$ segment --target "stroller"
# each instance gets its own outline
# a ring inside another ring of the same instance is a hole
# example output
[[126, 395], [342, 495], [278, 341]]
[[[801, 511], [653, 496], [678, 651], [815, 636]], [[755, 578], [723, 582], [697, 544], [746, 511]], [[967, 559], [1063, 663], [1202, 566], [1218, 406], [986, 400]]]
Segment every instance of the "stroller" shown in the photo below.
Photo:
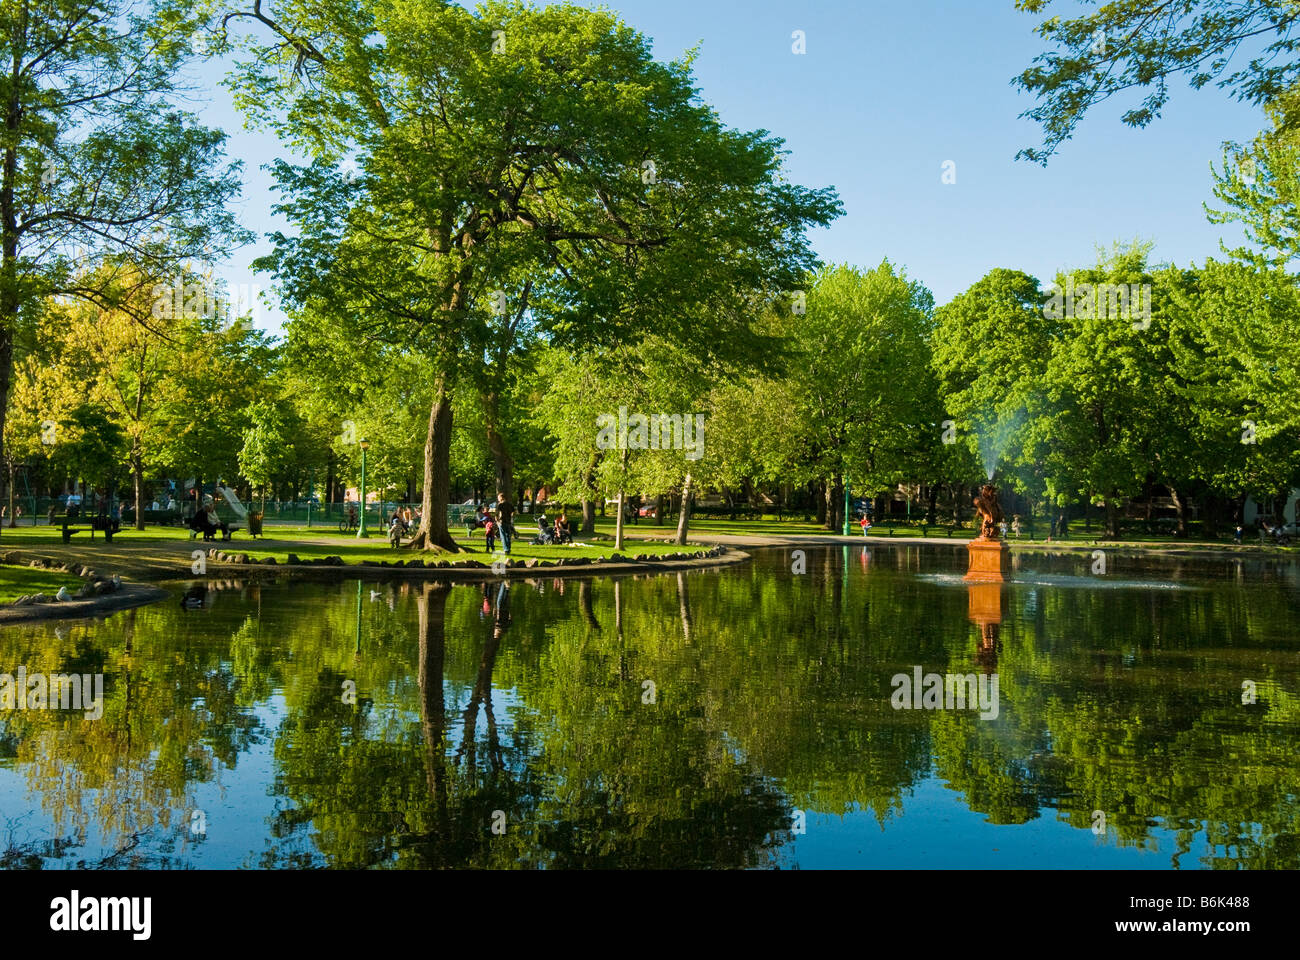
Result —
[[1260, 534], [1261, 544], [1267, 543], [1266, 538], [1271, 540], [1278, 546], [1287, 547], [1291, 542], [1291, 538], [1283, 524], [1271, 525], [1266, 521], [1260, 520]]
[[545, 514], [540, 514], [537, 519], [538, 527], [537, 536], [531, 541], [531, 545], [553, 545], [556, 541], [552, 530], [546, 519]]

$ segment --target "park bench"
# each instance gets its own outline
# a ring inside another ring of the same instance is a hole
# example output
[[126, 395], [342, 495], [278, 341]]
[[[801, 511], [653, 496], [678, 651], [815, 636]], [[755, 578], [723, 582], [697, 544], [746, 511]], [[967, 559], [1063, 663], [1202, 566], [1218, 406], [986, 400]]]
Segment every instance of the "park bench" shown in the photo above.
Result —
[[96, 530], [103, 532], [105, 541], [111, 543], [115, 533], [120, 532], [120, 523], [100, 517], [77, 517], [69, 518], [65, 516], [62, 521], [61, 526], [62, 542], [70, 543], [72, 536], [85, 530], [90, 532], [92, 542]]
[[[233, 537], [234, 533], [242, 529], [242, 525], [231, 523], [226, 524], [224, 532], [219, 528], [210, 535], [205, 533], [203, 536], [204, 541], [215, 540], [219, 537], [224, 542], [229, 542]], [[202, 532], [191, 518], [187, 523], [191, 532], [191, 539], [195, 539]]]

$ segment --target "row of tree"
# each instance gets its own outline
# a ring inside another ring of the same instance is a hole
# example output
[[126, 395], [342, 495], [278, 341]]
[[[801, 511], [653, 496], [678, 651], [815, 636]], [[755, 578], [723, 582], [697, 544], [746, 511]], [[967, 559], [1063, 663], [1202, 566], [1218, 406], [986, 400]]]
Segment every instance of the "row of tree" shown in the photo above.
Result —
[[[1126, 501], [1164, 486], [1178, 506], [1202, 497], [1209, 506], [1287, 490], [1297, 479], [1296, 285], [1278, 257], [1244, 255], [1187, 269], [1150, 265], [1145, 247], [1118, 247], [1087, 270], [1061, 274], [1053, 291], [1019, 271], [996, 270], [937, 311], [927, 288], [887, 261], [872, 269], [819, 268], [806, 234], [842, 213], [835, 191], [789, 183], [778, 138], [726, 128], [693, 87], [690, 61], [656, 62], [646, 39], [607, 11], [490, 1], [472, 12], [441, 0], [184, 4], [158, 0], [143, 4], [49, 3], [6, 28], [19, 79], [0, 79], [9, 134], [0, 183], [0, 446], [12, 499], [20, 465], [39, 486], [81, 476], [143, 494], [151, 476], [225, 478], [298, 496], [315, 480], [332, 492], [354, 471], [363, 437], [376, 487], [424, 502], [417, 546], [454, 550], [445, 510], [455, 488], [508, 492], [557, 480], [561, 499], [583, 503], [585, 529], [608, 497], [677, 495], [684, 539], [694, 492], [710, 487], [783, 502], [814, 489], [829, 527], [840, 526], [846, 484], [866, 495], [923, 483], [934, 514], [935, 491], [997, 473], [1031, 504], [1102, 503], [1113, 534]], [[213, 286], [192, 264], [247, 239], [225, 207], [238, 190], [239, 168], [222, 157], [224, 135], [175, 110], [179, 72], [201, 52], [231, 65], [226, 81], [248, 122], [273, 132], [296, 158], [271, 165], [288, 224], [256, 266], [272, 275], [289, 320], [281, 343], [175, 297], [160, 311], [160, 292]], [[1286, 98], [1270, 103], [1278, 126], [1216, 175], [1218, 195], [1265, 249], [1287, 243], [1274, 214], [1288, 207]]]
[[[989, 471], [1034, 511], [1089, 504], [1103, 506], [1111, 536], [1130, 501], [1168, 495], [1184, 524], [1194, 503], [1209, 520], [1238, 511], [1246, 495], [1281, 503], [1300, 477], [1300, 288], [1291, 275], [1263, 265], [1209, 260], [1202, 267], [1151, 266], [1141, 246], [1116, 246], [1091, 268], [1058, 275], [1052, 289], [1023, 272], [998, 268], [937, 310], [928, 289], [886, 261], [870, 271], [838, 265], [809, 274], [797, 294], [754, 308], [749, 359], [728, 366], [646, 331], [633, 342], [579, 351], [536, 333], [491, 384], [458, 378], [444, 401], [455, 426], [445, 452], [449, 491], [509, 494], [548, 485], [560, 500], [581, 505], [587, 531], [608, 499], [657, 498], [660, 518], [675, 496], [684, 538], [693, 491], [722, 490], [739, 499], [791, 508], [814, 489], [827, 527], [839, 529], [847, 484], [860, 496], [878, 496], [908, 485], [927, 488], [932, 523], [940, 490], [960, 493]], [[52, 304], [17, 369], [5, 448], [10, 471], [25, 462], [45, 481], [116, 474], [143, 502], [148, 480], [162, 476], [225, 478], [291, 500], [308, 495], [308, 479], [356, 478], [362, 438], [367, 439], [370, 487], [388, 499], [409, 499], [422, 488], [428, 412], [437, 390], [420, 376], [421, 359], [383, 343], [347, 343], [337, 325], [294, 320], [283, 343], [270, 342], [242, 321], [226, 326], [202, 316], [140, 322], [136, 312]], [[1126, 312], [1101, 299], [1086, 310], [1084, 290], [1134, 290]], [[1054, 311], [1061, 292], [1070, 290], [1073, 307]], [[137, 279], [133, 295], [145, 297], [153, 285]]]

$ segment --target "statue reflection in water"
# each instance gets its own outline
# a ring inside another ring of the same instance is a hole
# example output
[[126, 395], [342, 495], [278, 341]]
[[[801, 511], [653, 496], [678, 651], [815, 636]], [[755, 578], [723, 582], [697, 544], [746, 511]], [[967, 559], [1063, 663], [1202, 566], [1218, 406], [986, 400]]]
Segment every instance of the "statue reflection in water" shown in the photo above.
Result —
[[976, 652], [976, 661], [986, 675], [996, 671], [1001, 646], [1000, 629], [1002, 618], [1002, 584], [987, 582], [968, 582], [969, 618], [979, 629], [979, 639]]

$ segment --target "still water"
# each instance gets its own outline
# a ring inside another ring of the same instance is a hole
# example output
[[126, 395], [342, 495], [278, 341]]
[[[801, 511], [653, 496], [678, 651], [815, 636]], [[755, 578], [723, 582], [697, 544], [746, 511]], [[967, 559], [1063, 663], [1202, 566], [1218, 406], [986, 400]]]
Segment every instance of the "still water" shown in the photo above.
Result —
[[687, 574], [465, 586], [408, 583], [227, 585], [185, 605], [179, 583], [173, 601], [91, 622], [0, 629], [0, 672], [103, 674], [102, 717], [71, 710], [0, 710], [0, 864], [7, 867], [382, 868], [477, 867], [1076, 867], [1166, 869], [1300, 868], [1300, 569], [1294, 561], [1110, 559], [1105, 577], [1091, 574], [1091, 558], [1021, 558], [1014, 583], [986, 588], [963, 584], [964, 550], [863, 546], [756, 551], [751, 564]]

